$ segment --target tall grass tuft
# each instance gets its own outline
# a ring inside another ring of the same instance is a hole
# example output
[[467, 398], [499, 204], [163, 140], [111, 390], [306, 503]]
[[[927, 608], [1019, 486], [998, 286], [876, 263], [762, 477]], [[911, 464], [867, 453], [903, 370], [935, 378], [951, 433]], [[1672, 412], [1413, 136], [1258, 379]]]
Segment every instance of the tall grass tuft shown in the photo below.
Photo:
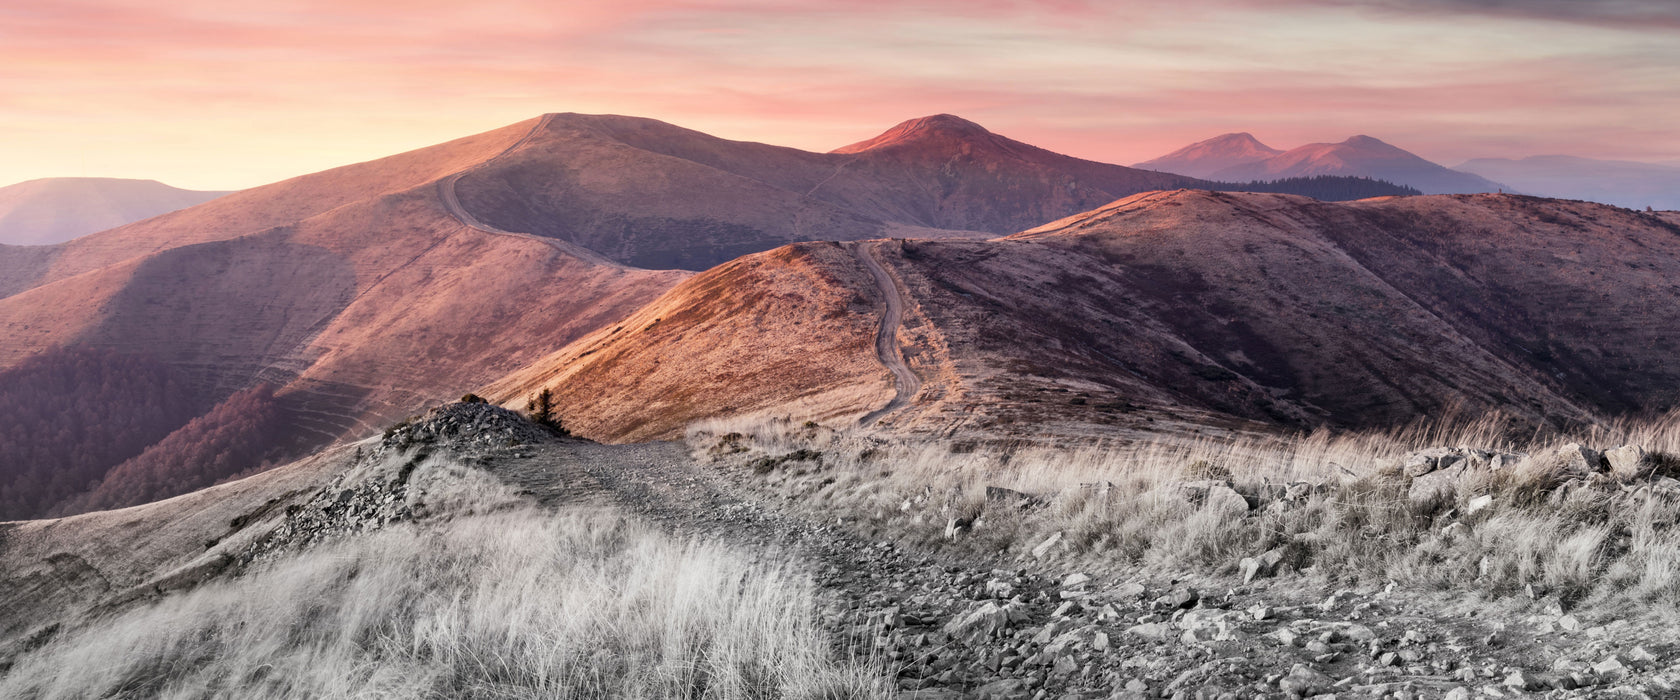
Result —
[[589, 511], [560, 516], [525, 512], [469, 517], [435, 528], [402, 527], [316, 549], [243, 576], [95, 622], [22, 657], [0, 680], [0, 697], [42, 699], [97, 697], [356, 698], [861, 698], [887, 695], [880, 671], [833, 658], [817, 623], [811, 581], [786, 567], [712, 544], [677, 540], [609, 511]]

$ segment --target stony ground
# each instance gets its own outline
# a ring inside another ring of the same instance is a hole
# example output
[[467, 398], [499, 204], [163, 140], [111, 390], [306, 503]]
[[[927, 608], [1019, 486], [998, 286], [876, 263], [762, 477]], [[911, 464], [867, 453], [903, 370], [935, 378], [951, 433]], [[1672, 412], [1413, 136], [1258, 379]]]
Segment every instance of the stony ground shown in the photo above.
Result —
[[[1052, 556], [1009, 561], [962, 558], [857, 536], [842, 523], [816, 523], [758, 484], [751, 472], [700, 468], [680, 444], [603, 445], [513, 430], [502, 415], [479, 417], [490, 408], [460, 411], [397, 431], [378, 449], [399, 453], [443, 451], [551, 508], [613, 506], [651, 519], [680, 534], [721, 539], [746, 548], [793, 553], [827, 593], [823, 616], [844, 654], [881, 663], [897, 676], [901, 699], [1110, 698], [1455, 698], [1551, 697], [1680, 698], [1680, 634], [1650, 622], [1567, 610], [1553, 599], [1484, 602], [1444, 592], [1318, 589], [1297, 575], [1242, 580], [1190, 577], [1178, 580], [1112, 575], [1094, 577], [1060, 567]], [[362, 487], [337, 491], [293, 516], [320, 520], [340, 511], [353, 513], [363, 529], [411, 516], [403, 495]], [[386, 491], [407, 487], [390, 480]]]

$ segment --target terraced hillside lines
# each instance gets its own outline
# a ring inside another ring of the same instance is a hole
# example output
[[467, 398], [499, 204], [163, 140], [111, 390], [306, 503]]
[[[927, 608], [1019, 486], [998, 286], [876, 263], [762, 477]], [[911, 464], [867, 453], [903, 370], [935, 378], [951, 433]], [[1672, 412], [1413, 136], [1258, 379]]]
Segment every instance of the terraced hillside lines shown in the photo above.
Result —
[[907, 405], [920, 390], [921, 380], [906, 364], [899, 341], [899, 330], [903, 320], [905, 301], [896, 281], [877, 258], [874, 250], [878, 244], [866, 242], [854, 246], [855, 255], [873, 277], [882, 295], [885, 306], [876, 335], [875, 344], [876, 354], [880, 361], [894, 376], [895, 394], [888, 404], [867, 414], [860, 419], [860, 425], [871, 425], [882, 417]]

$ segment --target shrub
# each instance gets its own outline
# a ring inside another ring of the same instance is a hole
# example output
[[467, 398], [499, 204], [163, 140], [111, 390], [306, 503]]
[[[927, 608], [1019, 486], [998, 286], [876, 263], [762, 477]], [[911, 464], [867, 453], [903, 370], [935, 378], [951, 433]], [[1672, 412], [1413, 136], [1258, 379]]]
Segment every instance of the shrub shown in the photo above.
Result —
[[562, 436], [569, 435], [569, 431], [564, 427], [559, 417], [555, 414], [551, 389], [545, 387], [528, 399], [526, 409], [529, 418], [532, 422], [545, 427]]

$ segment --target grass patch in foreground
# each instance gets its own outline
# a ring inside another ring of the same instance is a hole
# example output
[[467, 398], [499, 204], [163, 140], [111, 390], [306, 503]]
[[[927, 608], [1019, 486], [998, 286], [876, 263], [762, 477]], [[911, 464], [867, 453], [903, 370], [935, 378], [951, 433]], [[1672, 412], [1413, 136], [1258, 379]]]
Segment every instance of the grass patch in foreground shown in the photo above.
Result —
[[428, 529], [402, 527], [320, 547], [239, 577], [91, 623], [23, 656], [0, 680], [0, 697], [26, 699], [104, 697], [357, 698], [875, 698], [889, 695], [880, 670], [836, 660], [814, 619], [813, 585], [802, 575], [721, 546], [676, 540], [612, 512], [588, 511], [562, 516], [526, 512], [470, 517]]
[[[1609, 426], [1575, 435], [1513, 438], [1497, 419], [1375, 433], [1261, 436], [1224, 440], [1166, 437], [1153, 441], [1062, 448], [973, 446], [928, 440], [889, 440], [858, 431], [819, 429], [784, 421], [701, 424], [690, 430], [689, 441], [696, 457], [735, 466], [746, 476], [824, 521], [844, 520], [865, 537], [906, 541], [933, 549], [1038, 566], [1051, 562], [1090, 572], [1241, 576], [1243, 559], [1271, 553], [1269, 561], [1335, 586], [1371, 586], [1393, 581], [1418, 587], [1476, 591], [1489, 596], [1554, 596], [1566, 604], [1663, 609], [1680, 605], [1680, 488], [1664, 476], [1680, 447], [1680, 415], [1651, 422]], [[1420, 497], [1401, 468], [1409, 451], [1458, 444], [1522, 456], [1504, 467], [1468, 470], [1433, 494]], [[1604, 472], [1575, 477], [1559, 462], [1560, 447], [1572, 441], [1603, 449], [1631, 443], [1651, 450], [1650, 473], [1625, 479]], [[728, 435], [729, 451], [714, 449]]]

